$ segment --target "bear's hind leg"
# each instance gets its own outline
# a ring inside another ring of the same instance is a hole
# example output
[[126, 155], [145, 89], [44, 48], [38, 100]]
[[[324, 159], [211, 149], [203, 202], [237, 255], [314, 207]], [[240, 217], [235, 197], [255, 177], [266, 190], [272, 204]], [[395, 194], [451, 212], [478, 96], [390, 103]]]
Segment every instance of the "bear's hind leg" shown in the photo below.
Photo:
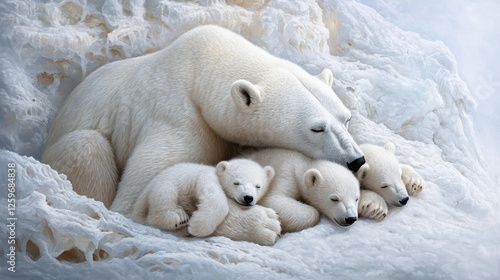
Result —
[[97, 131], [91, 130], [76, 130], [60, 138], [57, 142], [46, 149], [42, 157], [42, 161], [48, 164], [54, 169], [60, 173], [65, 174], [71, 183], [75, 192], [102, 202], [106, 207], [110, 208], [116, 193], [118, 174], [114, 154], [110, 143], [102, 134]]

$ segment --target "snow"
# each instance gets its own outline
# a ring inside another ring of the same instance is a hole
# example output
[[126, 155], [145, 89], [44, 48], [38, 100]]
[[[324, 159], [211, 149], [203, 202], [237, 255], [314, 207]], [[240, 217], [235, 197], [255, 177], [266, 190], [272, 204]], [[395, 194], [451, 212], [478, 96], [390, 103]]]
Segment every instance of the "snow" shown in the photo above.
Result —
[[[104, 278], [109, 279], [162, 278], [253, 279], [328, 278], [351, 279], [500, 279], [500, 204], [499, 183], [489, 175], [475, 135], [473, 117], [479, 100], [463, 79], [471, 70], [463, 70], [445, 43], [438, 41], [440, 34], [420, 16], [407, 17], [411, 10], [424, 6], [406, 1], [371, 4], [376, 10], [360, 2], [348, 0], [302, 1], [298, 2], [281, 0], [257, 1], [128, 1], [7, 1], [0, 2], [0, 101], [0, 166], [7, 169], [7, 163], [16, 163], [16, 236], [18, 249], [15, 274], [6, 270], [8, 227], [1, 226], [0, 275], [12, 278], [42, 277], [55, 279]], [[274, 246], [266, 247], [246, 242], [235, 242], [223, 237], [185, 238], [135, 223], [117, 213], [109, 211], [100, 203], [74, 193], [65, 176], [38, 162], [52, 121], [64, 99], [83, 78], [98, 67], [111, 61], [153, 52], [169, 44], [179, 35], [196, 26], [209, 23], [221, 25], [241, 34], [273, 54], [294, 61], [312, 74], [317, 74], [325, 67], [335, 72], [334, 90], [353, 112], [350, 130], [357, 143], [383, 144], [389, 140], [395, 143], [400, 161], [414, 166], [428, 183], [422, 194], [414, 198], [403, 208], [392, 208], [383, 222], [361, 219], [348, 229], [339, 228], [323, 217], [319, 225], [301, 232], [284, 234]], [[449, 13], [436, 9], [434, 15], [462, 16], [455, 6]], [[0, 208], [2, 222], [7, 220], [7, 206]], [[1, 205], [7, 205], [7, 191], [1, 191]], [[1, 186], [6, 189], [6, 171], [0, 174]], [[486, 115], [478, 118], [487, 123]]]
[[496, 178], [500, 178], [500, 172], [497, 167], [500, 163], [500, 150], [496, 146], [500, 136], [496, 125], [500, 120], [500, 114], [497, 113], [500, 106], [500, 58], [497, 47], [500, 43], [498, 34], [500, 23], [500, 18], [495, 15], [500, 8], [500, 2], [485, 0], [471, 2], [466, 0], [422, 0], [416, 5], [413, 1], [395, 0], [363, 0], [361, 2], [374, 8], [387, 19], [406, 30], [417, 32], [424, 38], [443, 41], [457, 58], [459, 74], [468, 85], [470, 92], [478, 105], [476, 110], [472, 115], [474, 119], [474, 127], [477, 133], [477, 143], [484, 152], [484, 162], [488, 163], [489, 170]]

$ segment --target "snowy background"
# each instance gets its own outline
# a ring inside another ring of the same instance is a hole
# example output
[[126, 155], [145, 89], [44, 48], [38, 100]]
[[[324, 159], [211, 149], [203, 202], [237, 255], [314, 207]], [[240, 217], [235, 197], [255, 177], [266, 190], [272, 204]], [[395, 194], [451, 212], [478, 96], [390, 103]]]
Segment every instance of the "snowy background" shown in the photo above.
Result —
[[[298, 1], [271, 0], [267, 1], [117, 1], [23, 1], [5, 0], [0, 3], [0, 155], [0, 166], [6, 170], [9, 162], [17, 163], [17, 259], [15, 275], [7, 270], [7, 226], [1, 226], [0, 275], [15, 278], [41, 276], [52, 279], [166, 277], [220, 279], [224, 278], [273, 279], [307, 278], [372, 279], [500, 279], [500, 191], [498, 177], [498, 138], [500, 79], [498, 45], [500, 3], [492, 1], [385, 1], [356, 1], [348, 0]], [[422, 194], [413, 199], [403, 208], [393, 209], [382, 223], [363, 219], [345, 230], [324, 219], [317, 226], [297, 233], [284, 234], [273, 247], [265, 247], [245, 242], [235, 242], [222, 237], [187, 239], [137, 224], [105, 208], [102, 204], [74, 193], [64, 175], [59, 175], [48, 166], [38, 162], [52, 121], [67, 94], [87, 75], [98, 67], [111, 61], [140, 55], [161, 49], [187, 30], [208, 23], [220, 25], [239, 33], [275, 55], [296, 62], [313, 75], [329, 67], [335, 74], [333, 89], [353, 112], [350, 130], [357, 143], [395, 143], [400, 161], [414, 166], [428, 183]], [[0, 216], [7, 224], [7, 191], [0, 191]], [[0, 173], [0, 187], [5, 190], [7, 179], [4, 171]]]

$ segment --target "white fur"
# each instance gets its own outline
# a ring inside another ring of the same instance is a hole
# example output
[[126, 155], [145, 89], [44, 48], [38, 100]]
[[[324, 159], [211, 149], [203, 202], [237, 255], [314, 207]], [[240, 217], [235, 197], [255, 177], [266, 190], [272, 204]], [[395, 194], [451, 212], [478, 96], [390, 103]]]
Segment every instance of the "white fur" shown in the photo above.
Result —
[[378, 195], [390, 205], [400, 207], [405, 205], [409, 199], [408, 192], [412, 195], [416, 195], [422, 191], [424, 183], [423, 178], [410, 166], [400, 164], [395, 155], [395, 148], [394, 144], [389, 142], [382, 147], [369, 144], [359, 145], [365, 155], [366, 163], [356, 172], [356, 176], [359, 180], [362, 188], [368, 191], [362, 191], [361, 199], [359, 207], [360, 215], [377, 219], [383, 219], [387, 214], [387, 206], [380, 203], [381, 199], [376, 197]]
[[243, 206], [254, 206], [262, 196], [267, 192], [269, 184], [275, 175], [274, 169], [270, 166], [266, 166], [263, 168], [254, 161], [242, 159], [234, 159], [228, 162], [226, 161], [220, 162], [217, 166], [217, 173], [219, 177], [219, 181], [225, 193], [229, 199], [234, 199], [234, 201]]
[[[242, 156], [254, 160], [262, 165], [269, 165], [273, 167], [276, 173], [268, 192], [258, 204], [274, 209], [279, 215], [283, 232], [298, 231], [313, 226], [318, 223], [320, 213], [325, 215], [341, 226], [349, 226], [358, 218], [358, 200], [360, 196], [360, 189], [358, 181], [351, 171], [335, 163], [324, 160], [314, 160], [298, 152], [284, 149], [266, 149], [248, 153]], [[346, 219], [351, 219], [349, 224]]]
[[236, 241], [244, 241], [253, 242], [262, 245], [273, 245], [277, 240], [281, 232], [281, 227], [279, 218], [276, 212], [272, 209], [260, 205], [250, 206], [252, 207], [238, 205], [235, 200], [229, 199], [229, 213], [223, 221], [217, 228], [214, 234], [215, 235], [227, 237]]
[[[187, 231], [191, 236], [204, 237], [212, 234], [225, 218], [229, 211], [228, 198], [238, 201], [242, 200], [244, 196], [252, 195], [252, 203], [241, 202], [242, 204], [250, 206], [255, 204], [262, 194], [266, 192], [270, 181], [274, 175], [274, 171], [271, 166], [263, 168], [255, 162], [248, 160], [221, 161], [216, 167], [190, 163], [181, 163], [166, 169], [153, 178], [142, 192], [134, 206], [132, 217], [135, 221], [166, 230], [178, 230], [187, 224]], [[243, 189], [232, 183], [239, 182]]]
[[[278, 215], [273, 209], [268, 208], [255, 204], [265, 195], [268, 190], [269, 186], [275, 175], [274, 169], [270, 166], [266, 166], [262, 169], [256, 162], [243, 159], [232, 159], [230, 172], [221, 173], [224, 169], [228, 168], [227, 164], [222, 164], [223, 162], [217, 165], [219, 180], [228, 198], [229, 209], [229, 213], [215, 231], [214, 235], [224, 236], [237, 241], [247, 241], [257, 243], [261, 245], [271, 245], [275, 243], [281, 232], [281, 228]], [[245, 196], [253, 196], [252, 202], [245, 202]], [[251, 167], [255, 170], [249, 173]]]
[[388, 213], [388, 207], [386, 202], [383, 197], [376, 193], [372, 191], [362, 189], [360, 199], [358, 206], [358, 212], [360, 216], [380, 220], [384, 219]]
[[[185, 33], [165, 49], [151, 54], [111, 63], [96, 70], [82, 81], [67, 98], [53, 124], [43, 161], [66, 173], [78, 192], [103, 201], [111, 201], [116, 188], [116, 178], [121, 177], [117, 194], [111, 209], [130, 215], [134, 203], [142, 188], [161, 170], [180, 162], [192, 162], [214, 164], [235, 155], [238, 145], [287, 147], [317, 158], [324, 158], [344, 164], [362, 156], [361, 152], [346, 129], [346, 123], [351, 114], [331, 89], [331, 71], [326, 70], [317, 77], [312, 76], [293, 63], [274, 57], [236, 34], [217, 26], [202, 26]], [[73, 132], [84, 134], [88, 145], [95, 142], [87, 138], [99, 139], [104, 144], [95, 144], [101, 158], [85, 153], [76, 148], [86, 144], [79, 138], [67, 136]], [[93, 163], [98, 173], [86, 169], [88, 161]], [[92, 186], [95, 176], [101, 176], [99, 187]], [[70, 165], [60, 169], [69, 159], [75, 159]], [[323, 128], [324, 132], [311, 132]]]

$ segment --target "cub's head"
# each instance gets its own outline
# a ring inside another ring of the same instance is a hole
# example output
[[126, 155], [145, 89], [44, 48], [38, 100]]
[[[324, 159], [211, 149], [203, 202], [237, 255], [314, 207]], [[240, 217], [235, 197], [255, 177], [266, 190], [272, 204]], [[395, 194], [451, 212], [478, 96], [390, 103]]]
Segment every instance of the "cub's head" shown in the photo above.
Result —
[[400, 164], [395, 155], [395, 145], [389, 142], [382, 147], [374, 145], [366, 144], [360, 146], [365, 155], [366, 163], [356, 172], [356, 176], [359, 180], [362, 188], [373, 191], [383, 197], [387, 203], [393, 206], [405, 206], [409, 199], [407, 191], [401, 177], [401, 169]]
[[228, 140], [242, 145], [284, 148], [298, 151], [312, 158], [330, 160], [347, 167], [354, 172], [365, 162], [361, 151], [347, 130], [351, 114], [331, 88], [333, 77], [331, 70], [325, 70], [319, 75], [315, 77], [298, 68], [289, 69], [277, 67], [258, 74], [251, 80], [236, 80], [231, 87], [231, 101], [228, 106], [232, 109], [225, 109], [224, 120], [218, 123], [224, 123], [224, 127], [219, 126], [219, 134]]
[[245, 206], [254, 206], [260, 198], [264, 196], [267, 191], [269, 185], [275, 174], [274, 169], [270, 166], [262, 167], [257, 163], [251, 160], [243, 159], [235, 159], [228, 161], [223, 161], [217, 164], [216, 168], [220, 183], [227, 197], [234, 200], [239, 204]]
[[360, 188], [359, 183], [355, 176], [346, 168], [329, 161], [319, 160], [312, 168], [306, 171], [303, 177], [305, 189], [304, 196], [309, 204], [318, 209], [324, 215], [328, 217], [339, 225], [345, 227], [352, 225], [358, 219], [358, 204], [360, 196]]

